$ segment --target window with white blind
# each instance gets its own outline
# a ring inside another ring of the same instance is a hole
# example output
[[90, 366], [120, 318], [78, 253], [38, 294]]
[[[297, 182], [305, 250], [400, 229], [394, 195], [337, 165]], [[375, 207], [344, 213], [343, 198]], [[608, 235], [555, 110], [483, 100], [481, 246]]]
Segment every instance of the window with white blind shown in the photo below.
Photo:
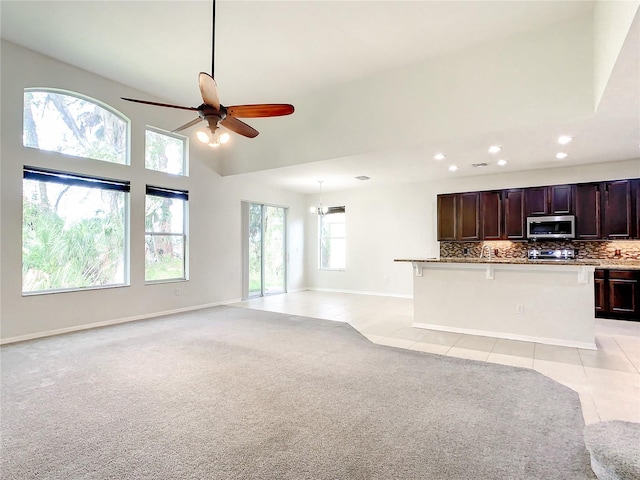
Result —
[[23, 168], [22, 283], [22, 292], [26, 294], [128, 285], [128, 222], [129, 182], [30, 167]]
[[182, 280], [187, 279], [187, 234], [187, 218], [188, 192], [184, 191], [147, 185], [146, 189], [145, 212], [145, 282], [154, 282]]
[[345, 227], [346, 211], [344, 206], [338, 207], [329, 207], [326, 212], [318, 215], [319, 229], [319, 268], [325, 270], [344, 270], [346, 265], [346, 231]]

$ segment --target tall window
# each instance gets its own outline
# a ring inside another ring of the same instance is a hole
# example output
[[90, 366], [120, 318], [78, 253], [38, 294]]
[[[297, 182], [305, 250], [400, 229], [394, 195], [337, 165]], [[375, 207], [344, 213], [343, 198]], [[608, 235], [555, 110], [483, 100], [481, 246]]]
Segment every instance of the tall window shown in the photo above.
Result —
[[122, 164], [129, 164], [128, 151], [129, 121], [124, 116], [94, 100], [72, 93], [48, 89], [25, 89], [23, 111], [23, 146], [70, 155]]
[[287, 208], [243, 201], [242, 206], [243, 228], [243, 253], [244, 273], [243, 298], [282, 293], [286, 292], [287, 274]]
[[340, 270], [345, 268], [346, 263], [345, 210], [345, 206], [339, 207], [329, 207], [327, 213], [319, 215], [319, 269]]
[[149, 282], [160, 281], [181, 280], [186, 279], [186, 227], [188, 192], [152, 186], [147, 185], [146, 190], [145, 221], [145, 281]]
[[187, 152], [187, 139], [182, 136], [156, 130], [147, 129], [145, 136], [145, 167], [149, 169], [177, 175], [187, 175], [187, 168], [186, 164]]
[[127, 239], [129, 182], [84, 176], [67, 173], [24, 167], [23, 172], [23, 213], [22, 292], [26, 293], [71, 290], [85, 288], [124, 285], [128, 283]]

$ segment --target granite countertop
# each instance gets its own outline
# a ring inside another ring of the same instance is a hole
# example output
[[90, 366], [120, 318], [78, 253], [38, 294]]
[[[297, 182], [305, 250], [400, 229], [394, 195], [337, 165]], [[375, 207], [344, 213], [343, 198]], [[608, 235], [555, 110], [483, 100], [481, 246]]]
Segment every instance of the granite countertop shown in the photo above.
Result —
[[486, 264], [517, 264], [540, 265], [553, 265], [594, 266], [599, 268], [640, 270], [640, 261], [636, 260], [589, 259], [567, 260], [530, 260], [526, 258], [492, 258], [492, 260], [468, 257], [453, 257], [449, 258], [445, 258], [395, 259], [396, 262], [443, 263], [463, 263]]

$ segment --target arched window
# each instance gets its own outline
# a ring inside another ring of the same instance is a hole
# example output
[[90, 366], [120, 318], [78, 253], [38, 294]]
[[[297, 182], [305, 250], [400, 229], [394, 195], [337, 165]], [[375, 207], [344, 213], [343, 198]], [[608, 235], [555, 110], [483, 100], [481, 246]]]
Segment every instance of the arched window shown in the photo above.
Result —
[[30, 88], [24, 90], [23, 127], [23, 145], [27, 147], [81, 157], [129, 165], [129, 119], [115, 110], [93, 99], [75, 93], [52, 89]]

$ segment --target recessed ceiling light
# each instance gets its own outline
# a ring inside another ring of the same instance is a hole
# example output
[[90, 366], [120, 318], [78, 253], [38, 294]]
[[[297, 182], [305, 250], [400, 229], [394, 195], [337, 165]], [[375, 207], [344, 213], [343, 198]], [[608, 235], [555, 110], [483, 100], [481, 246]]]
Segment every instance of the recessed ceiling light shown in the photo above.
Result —
[[556, 155], [556, 159], [557, 159], [561, 160], [566, 158], [568, 155], [567, 153], [563, 152], [558, 152]]
[[573, 140], [573, 137], [569, 136], [563, 135], [558, 138], [558, 143], [562, 145], [565, 145], [569, 143]]
[[508, 162], [507, 160], [501, 159], [497, 161], [497, 165], [502, 166], [506, 165]]
[[458, 170], [458, 167], [455, 165], [450, 165], [448, 169], [453, 172], [454, 171]]
[[502, 149], [502, 147], [494, 145], [489, 147], [488, 152], [492, 154], [495, 154], [501, 151]]
[[434, 159], [440, 161], [445, 159], [446, 157], [447, 156], [441, 153], [437, 153], [434, 157]]

